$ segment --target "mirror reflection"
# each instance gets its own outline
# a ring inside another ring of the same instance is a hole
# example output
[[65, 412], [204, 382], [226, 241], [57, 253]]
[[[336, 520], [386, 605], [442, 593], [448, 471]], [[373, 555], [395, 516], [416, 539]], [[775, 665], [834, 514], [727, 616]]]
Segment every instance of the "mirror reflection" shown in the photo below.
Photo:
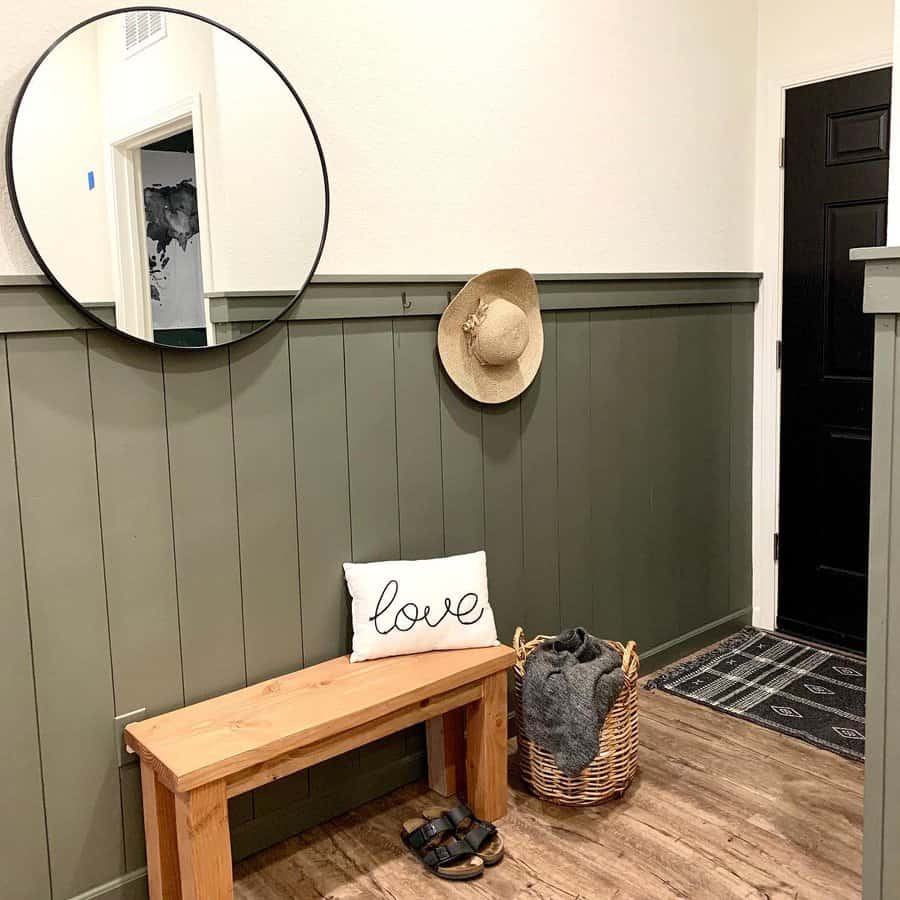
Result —
[[24, 86], [10, 128], [11, 189], [20, 224], [44, 270], [82, 309], [128, 335], [161, 345], [203, 347], [245, 337], [285, 311], [311, 276], [323, 244], [327, 214], [327, 187], [324, 163], [315, 133], [302, 105], [278, 71], [255, 49], [225, 29], [194, 16], [155, 9], [132, 9], [99, 17], [70, 31], [42, 57]]

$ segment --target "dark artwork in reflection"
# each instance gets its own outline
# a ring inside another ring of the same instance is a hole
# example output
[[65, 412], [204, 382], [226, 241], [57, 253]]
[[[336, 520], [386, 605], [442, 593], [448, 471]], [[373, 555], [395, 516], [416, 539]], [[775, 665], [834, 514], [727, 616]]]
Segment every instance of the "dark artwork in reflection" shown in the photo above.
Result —
[[158, 285], [167, 278], [164, 271], [170, 260], [167, 246], [175, 240], [182, 250], [186, 250], [188, 241], [199, 232], [199, 224], [196, 187], [189, 178], [174, 185], [155, 184], [144, 189], [145, 218], [147, 225], [147, 237], [156, 242], [156, 253], [149, 256], [149, 265], [152, 300], [160, 302], [160, 295]]

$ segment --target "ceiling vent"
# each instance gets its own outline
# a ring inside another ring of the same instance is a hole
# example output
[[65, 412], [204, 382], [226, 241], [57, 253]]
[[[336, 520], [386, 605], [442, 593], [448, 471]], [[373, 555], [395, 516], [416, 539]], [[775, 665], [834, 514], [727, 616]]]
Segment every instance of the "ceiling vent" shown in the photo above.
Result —
[[124, 16], [124, 34], [125, 56], [129, 57], [155, 43], [166, 36], [166, 24], [165, 13], [157, 10], [137, 10], [126, 12]]

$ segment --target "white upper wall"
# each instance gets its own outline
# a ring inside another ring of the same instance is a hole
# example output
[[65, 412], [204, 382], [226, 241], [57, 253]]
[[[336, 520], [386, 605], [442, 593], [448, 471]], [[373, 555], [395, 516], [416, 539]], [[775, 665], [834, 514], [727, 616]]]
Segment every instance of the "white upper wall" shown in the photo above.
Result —
[[[445, 5], [406, 0], [313, 2], [309, 0], [203, 0], [191, 8], [226, 23], [254, 42], [283, 69], [306, 102], [324, 145], [332, 186], [332, 218], [321, 273], [471, 272], [491, 266], [517, 264], [539, 271], [745, 270], [753, 266], [754, 146], [756, 4], [750, 0], [467, 0]], [[0, 40], [0, 114], [5, 114], [28, 67], [52, 39], [79, 19], [98, 12], [94, 0], [33, 0], [13, 6]], [[0, 202], [0, 275], [36, 272], [5, 202]]]
[[780, 229], [781, 174], [778, 165], [778, 147], [783, 125], [783, 88], [890, 64], [892, 48], [893, 0], [758, 0], [759, 16], [757, 115], [757, 195], [755, 233], [756, 237], [756, 266], [767, 271], [771, 263], [769, 247], [774, 229]]
[[770, 0], [758, 0], [759, 14], [759, 58], [761, 74], [780, 70], [791, 73], [820, 70], [851, 60], [863, 60], [891, 53], [892, 37], [893, 0]]

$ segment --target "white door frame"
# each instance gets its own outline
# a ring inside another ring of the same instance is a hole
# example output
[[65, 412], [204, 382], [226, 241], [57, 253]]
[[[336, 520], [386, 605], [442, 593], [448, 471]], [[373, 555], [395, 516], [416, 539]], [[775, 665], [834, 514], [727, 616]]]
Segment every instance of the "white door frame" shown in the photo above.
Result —
[[754, 369], [753, 526], [753, 625], [774, 630], [777, 616], [777, 564], [774, 558], [774, 536], [778, 530], [780, 429], [781, 421], [780, 398], [781, 373], [776, 367], [776, 342], [781, 338], [783, 258], [784, 170], [779, 167], [780, 142], [784, 135], [786, 91], [791, 88], [886, 67], [892, 65], [892, 55], [885, 54], [794, 73], [773, 79], [766, 85], [763, 111], [764, 147], [771, 138], [771, 157], [766, 151], [759, 168], [771, 165], [778, 176], [767, 180], [759, 176], [758, 202], [761, 210], [755, 221], [760, 233], [757, 239], [757, 267], [765, 273], [755, 314]]
[[[200, 257], [204, 296], [214, 290], [211, 260], [210, 224], [208, 212], [205, 145], [201, 98], [196, 94], [158, 109], [147, 111], [118, 132], [107, 137], [108, 167], [110, 181], [109, 202], [115, 282], [118, 289], [116, 301], [116, 327], [145, 340], [153, 341], [152, 313], [146, 243], [146, 223], [144, 218], [143, 189], [139, 152], [143, 146], [189, 129], [193, 131], [195, 169], [201, 252]], [[203, 297], [208, 336], [211, 330], [207, 302]]]

